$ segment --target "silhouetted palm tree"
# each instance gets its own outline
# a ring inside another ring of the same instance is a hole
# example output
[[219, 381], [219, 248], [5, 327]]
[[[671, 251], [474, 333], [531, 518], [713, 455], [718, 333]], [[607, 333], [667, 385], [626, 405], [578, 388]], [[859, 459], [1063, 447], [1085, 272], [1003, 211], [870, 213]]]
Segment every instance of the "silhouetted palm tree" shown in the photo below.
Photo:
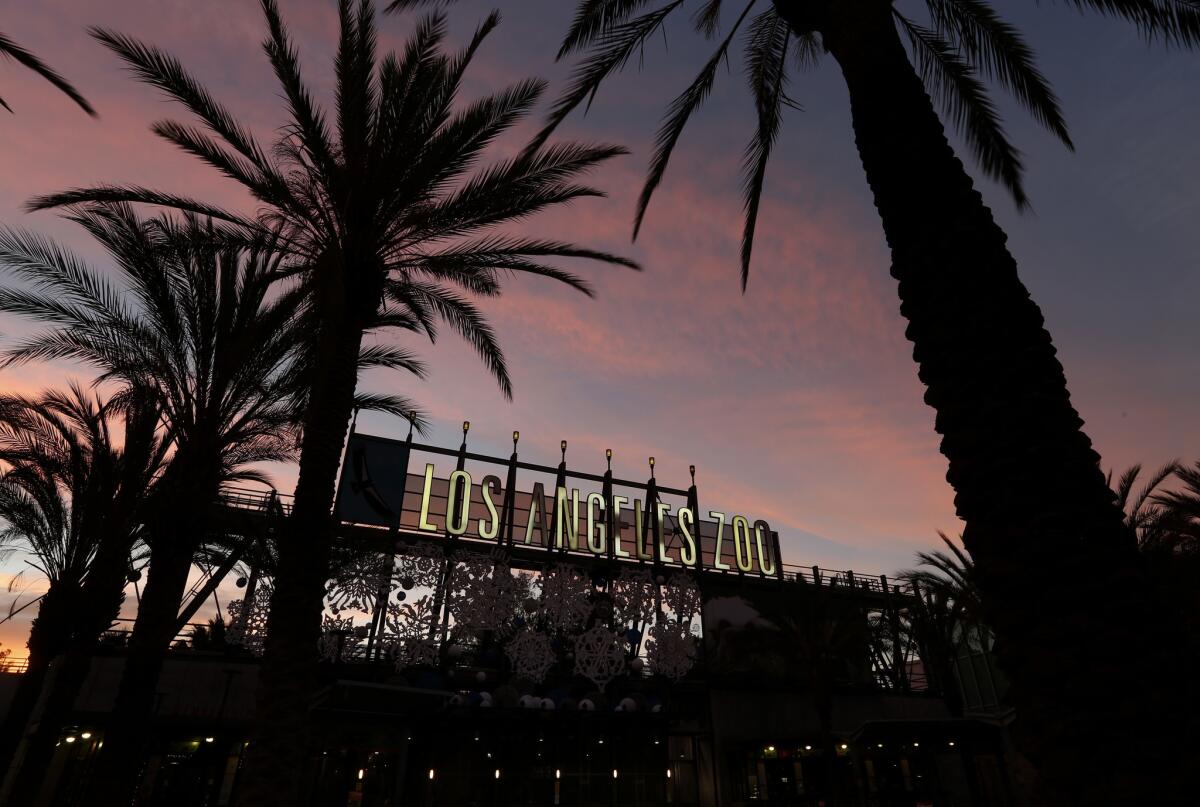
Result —
[[[1068, 392], [1064, 375], [1039, 309], [1020, 280], [1005, 238], [945, 136], [935, 100], [961, 133], [984, 173], [1005, 185], [1020, 208], [1026, 205], [1020, 158], [1005, 134], [987, 84], [1000, 84], [1064, 145], [1072, 146], [1059, 105], [1022, 35], [985, 0], [926, 0], [902, 5], [886, 0], [582, 0], [558, 55], [586, 52], [545, 128], [549, 132], [686, 9], [694, 9], [693, 24], [704, 36], [717, 37], [723, 11], [732, 6], [736, 19], [696, 78], [671, 104], [661, 127], [635, 221], [635, 233], [685, 124], [708, 95], [721, 65], [743, 30], [745, 72], [757, 109], [757, 124], [744, 155], [746, 220], [741, 257], [745, 285], [765, 171], [789, 96], [789, 74], [832, 55], [847, 85], [856, 143], [892, 255], [892, 266], [927, 401], [934, 409], [967, 547], [974, 558], [988, 620], [1001, 639], [1001, 663], [1013, 681], [1024, 747], [1062, 800], [1080, 798], [1080, 788], [1102, 800], [1145, 800], [1147, 792], [1183, 787], [1149, 758], [1134, 763], [1117, 757], [1135, 735], [1177, 736], [1194, 755], [1200, 730], [1182, 725], [1170, 686], [1132, 689], [1127, 684], [1175, 667], [1168, 624], [1152, 630], [1150, 585]], [[1076, 8], [1131, 22], [1149, 39], [1190, 47], [1200, 44], [1200, 4], [1193, 0], [1067, 0]], [[1098, 763], [1075, 752], [1085, 745], [1114, 756]], [[395, 0], [391, 11], [454, 0]], [[924, 22], [907, 14], [924, 11]]]
[[921, 567], [900, 572], [899, 578], [909, 583], [914, 588], [914, 600], [909, 612], [909, 619], [921, 652], [921, 658], [933, 680], [934, 687], [942, 694], [953, 714], [961, 714], [963, 705], [956, 667], [964, 647], [990, 653], [993, 645], [990, 628], [985, 624], [974, 563], [955, 541], [939, 530], [938, 534], [948, 551], [917, 552], [916, 558]]
[[173, 455], [146, 495], [141, 515], [150, 552], [150, 565], [110, 726], [99, 759], [97, 796], [118, 804], [134, 784], [163, 658], [178, 630], [177, 619], [193, 557], [209, 535], [212, 510], [221, 484], [247, 480], [265, 481], [255, 464], [293, 458], [300, 385], [306, 378], [292, 362], [299, 350], [297, 303], [304, 292], [295, 288], [274, 293], [282, 262], [271, 237], [248, 248], [192, 217], [180, 223], [165, 217], [143, 222], [125, 205], [81, 208], [72, 217], [106, 250], [122, 275], [118, 285], [55, 245], [30, 234], [0, 233], [0, 265], [34, 287], [0, 289], [0, 311], [28, 316], [51, 326], [5, 351], [5, 362], [72, 358], [100, 368], [103, 378], [141, 385], [156, 392]]
[[[0, 395], [0, 461], [6, 468], [0, 480], [0, 516], [6, 524], [0, 542], [16, 544], [33, 557], [33, 565], [48, 581], [28, 640], [29, 662], [0, 729], [0, 760], [11, 761], [27, 721], [42, 691], [50, 663], [77, 641], [93, 643], [118, 614], [135, 527], [133, 515], [137, 501], [163, 458], [163, 446], [154, 436], [158, 411], [142, 396], [123, 393], [104, 401], [73, 384], [67, 392], [49, 391], [34, 399], [16, 395]], [[56, 736], [59, 724], [43, 719]]]
[[544, 91], [543, 82], [528, 79], [472, 103], [456, 104], [464, 72], [499, 17], [491, 15], [460, 54], [443, 54], [444, 20], [435, 16], [421, 22], [402, 52], [378, 59], [372, 3], [339, 0], [340, 39], [335, 63], [337, 102], [332, 129], [300, 77], [299, 61], [273, 0], [262, 0], [269, 30], [264, 46], [290, 108], [284, 136], [270, 154], [171, 57], [154, 48], [108, 31], [94, 33], [144, 80], [178, 100], [204, 122], [208, 132], [167, 121], [155, 125], [156, 132], [245, 186], [263, 207], [258, 221], [178, 196], [134, 187], [97, 187], [32, 201], [37, 208], [89, 201], [129, 201], [166, 205], [212, 216], [248, 230], [280, 227], [300, 287], [308, 291], [302, 315], [310, 317], [312, 338], [306, 362], [317, 382], [305, 409], [299, 473], [290, 539], [281, 543], [266, 654], [260, 680], [260, 730], [251, 744], [240, 798], [255, 804], [296, 804], [304, 750], [307, 698], [315, 657], [332, 528], [331, 513], [336, 471], [354, 402], [356, 370], [366, 333], [417, 323], [433, 338], [441, 320], [470, 340], [508, 396], [512, 391], [504, 359], [491, 329], [465, 294], [498, 295], [502, 278], [514, 272], [544, 275], [591, 293], [584, 280], [545, 262], [554, 257], [585, 259], [635, 266], [625, 259], [559, 241], [502, 235], [495, 230], [548, 208], [601, 193], [579, 182], [583, 173], [624, 150], [613, 145], [543, 144], [519, 157], [476, 170], [482, 152], [534, 106]]
[[[43, 62], [34, 54], [19, 45], [4, 34], [0, 32], [0, 56], [14, 61], [33, 71], [59, 89], [86, 112], [94, 117], [95, 111], [76, 89], [59, 74]], [[11, 107], [0, 97], [0, 106], [11, 112]]]
[[1170, 541], [1174, 532], [1169, 522], [1176, 520], [1167, 517], [1172, 510], [1158, 499], [1162, 494], [1158, 489], [1183, 470], [1177, 461], [1171, 461], [1159, 468], [1135, 494], [1135, 487], [1142, 471], [1142, 464], [1136, 464], [1125, 470], [1114, 487], [1111, 470], [1107, 475], [1106, 482], [1114, 490], [1118, 506], [1124, 514], [1126, 525], [1136, 533], [1139, 548], [1144, 551]]
[[983, 624], [983, 611], [976, 577], [977, 573], [974, 562], [958, 545], [943, 532], [937, 533], [949, 552], [937, 550], [929, 552], [917, 552], [916, 558], [920, 568], [905, 571], [900, 574], [901, 579], [918, 585], [926, 591], [936, 592], [945, 599], [956, 604], [961, 620], [968, 624], [977, 625]]

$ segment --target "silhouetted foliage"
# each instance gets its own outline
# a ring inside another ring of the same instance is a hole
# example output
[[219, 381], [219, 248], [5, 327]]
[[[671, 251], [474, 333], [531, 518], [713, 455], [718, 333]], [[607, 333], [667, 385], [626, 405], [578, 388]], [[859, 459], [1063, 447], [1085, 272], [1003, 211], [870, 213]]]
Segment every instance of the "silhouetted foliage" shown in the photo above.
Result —
[[[82, 109], [94, 117], [96, 113], [87, 100], [63, 77], [39, 59], [36, 55], [19, 45], [3, 33], [0, 33], [0, 57], [14, 61], [29, 69], [50, 83], [64, 93]], [[0, 106], [11, 112], [11, 107], [0, 97]]]

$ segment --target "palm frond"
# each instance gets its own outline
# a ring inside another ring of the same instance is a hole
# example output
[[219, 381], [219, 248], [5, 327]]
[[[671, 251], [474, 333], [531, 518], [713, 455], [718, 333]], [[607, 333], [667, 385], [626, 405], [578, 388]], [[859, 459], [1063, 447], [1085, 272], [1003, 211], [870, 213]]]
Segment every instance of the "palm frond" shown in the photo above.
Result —
[[984, 173], [998, 181], [1010, 192], [1019, 210], [1029, 206], [1022, 182], [1023, 167], [1019, 154], [1004, 132], [999, 115], [977, 74], [948, 41], [935, 31], [917, 24], [895, 10], [894, 16], [908, 36], [916, 65], [931, 95], [939, 102], [975, 155]]
[[636, 239], [652, 195], [660, 183], [678, 139], [693, 113], [701, 106], [711, 91], [719, 65], [728, 58], [728, 50], [742, 24], [757, 0], [751, 0], [745, 6], [729, 32], [693, 81], [671, 104], [656, 136], [655, 147], [645, 182], [637, 203], [632, 238]]
[[[86, 99], [68, 81], [42, 61], [34, 54], [21, 46], [4, 34], [0, 32], [0, 57], [4, 57], [12, 60], [31, 70], [61, 91], [89, 115], [96, 117], [97, 113]], [[0, 98], [0, 105], [12, 112], [6, 103]]]
[[988, 3], [978, 0], [926, 0], [938, 34], [955, 44], [977, 73], [988, 79], [996, 79], [1012, 93], [1037, 121], [1050, 131], [1070, 150], [1074, 149], [1058, 100], [1046, 78], [1036, 66], [1033, 52], [1015, 27], [1001, 19]]
[[767, 165], [780, 125], [785, 92], [787, 51], [791, 37], [789, 25], [772, 10], [761, 14], [752, 22], [747, 50], [747, 77], [753, 93], [758, 114], [758, 123], [754, 136], [746, 150], [743, 162], [744, 179], [743, 190], [745, 221], [741, 249], [741, 286], [744, 293], [747, 287], [754, 239]]

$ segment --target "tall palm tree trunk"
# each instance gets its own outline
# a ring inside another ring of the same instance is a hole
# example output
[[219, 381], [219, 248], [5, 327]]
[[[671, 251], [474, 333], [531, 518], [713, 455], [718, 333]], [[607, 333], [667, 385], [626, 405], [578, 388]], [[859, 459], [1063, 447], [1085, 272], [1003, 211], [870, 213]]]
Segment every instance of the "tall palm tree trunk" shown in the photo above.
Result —
[[71, 622], [75, 604], [70, 592], [61, 584], [56, 583], [51, 585], [42, 598], [37, 616], [32, 623], [27, 644], [29, 654], [27, 667], [21, 676], [0, 729], [0, 759], [7, 770], [22, 739], [28, 722], [42, 693], [51, 664], [67, 645], [70, 636]]
[[[1173, 764], [1160, 749], [1184, 752], [1184, 746], [1166, 744], [1184, 718], [1172, 713], [1183, 673], [1171, 662], [1172, 644], [1161, 615], [1154, 613], [1151, 592], [1133, 536], [1123, 523], [1072, 401], [1040, 311], [1019, 279], [1006, 239], [948, 143], [943, 128], [890, 19], [887, 0], [851, 0], [826, 4], [827, 18], [819, 23], [825, 45], [837, 60], [849, 90], [858, 149], [892, 253], [895, 278], [927, 401], [934, 409], [958, 513], [967, 523], [964, 539], [978, 569], [987, 622], [996, 629], [998, 659], [1012, 681], [1018, 743], [1045, 776], [1048, 798], [1071, 803], [1136, 803], [1156, 792], [1170, 793], [1180, 772], [1179, 759], [1194, 756], [1194, 731], [1186, 751]], [[776, 6], [795, 27], [812, 21], [795, 18], [802, 4], [777, 0]]]
[[247, 751], [245, 768], [237, 790], [237, 804], [246, 807], [305, 804], [305, 758], [308, 753], [308, 711], [313, 690], [324, 593], [334, 529], [332, 513], [336, 476], [352, 410], [357, 378], [357, 361], [362, 338], [362, 326], [335, 321], [321, 340], [315, 360], [315, 386], [305, 415], [294, 508], [285, 534], [278, 543], [278, 565], [267, 628], [266, 647], [258, 681], [256, 727]]
[[[102, 542], [90, 566], [77, 607], [72, 610], [68, 644], [42, 688], [40, 714], [36, 727], [22, 738], [27, 729], [29, 711], [35, 708], [36, 699], [22, 705], [26, 707], [26, 724], [18, 728], [17, 741], [24, 743], [19, 752], [15, 746], [10, 757], [6, 751], [5, 759], [11, 759], [9, 776], [12, 798], [7, 801], [0, 799], [0, 804], [33, 803], [63, 728], [67, 724], [91, 666], [91, 659], [101, 635], [110, 627], [120, 611], [125, 586], [130, 544], [127, 539]], [[14, 699], [14, 708], [21, 702]]]
[[145, 750], [148, 744], [158, 685], [165, 655], [177, 633], [177, 616], [186, 587], [195, 545], [195, 521], [185, 513], [179, 513], [184, 534], [166, 535], [152, 547], [149, 572], [128, 646], [128, 651], [112, 714], [105, 732], [104, 744], [98, 756], [92, 793], [104, 803], [125, 804], [131, 799], [139, 778]]

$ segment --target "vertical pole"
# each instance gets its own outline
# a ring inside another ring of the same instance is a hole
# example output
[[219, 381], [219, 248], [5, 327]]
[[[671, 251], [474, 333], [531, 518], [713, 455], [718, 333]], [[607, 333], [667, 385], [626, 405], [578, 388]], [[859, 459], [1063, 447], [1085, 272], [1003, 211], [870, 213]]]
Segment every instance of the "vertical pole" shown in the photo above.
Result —
[[[565, 454], [567, 446], [567, 441], [562, 439], [561, 444], [562, 459], [558, 465], [553, 496], [554, 505], [550, 511], [550, 529], [549, 534], [545, 536], [547, 553], [552, 556], [556, 550], [555, 542], [560, 515], [558, 511], [558, 490], [566, 486], [566, 471]], [[565, 540], [559, 554], [567, 554], [567, 544]]]
[[[435, 593], [434, 613], [431, 628], [431, 639], [440, 635], [443, 645], [448, 635], [449, 604], [450, 596], [449, 587], [455, 562], [454, 557], [457, 540], [457, 536], [450, 535], [448, 530], [444, 536], [446, 540], [445, 559], [438, 589]], [[467, 437], [470, 426], [470, 421], [463, 421], [463, 437], [457, 454], [456, 471], [465, 470], [465, 460]], [[448, 498], [447, 509], [447, 526], [449, 525], [450, 503]], [[440, 621], [440, 634], [438, 627]]]
[[611, 467], [612, 449], [606, 449], [607, 468], [604, 478], [602, 493], [605, 503], [605, 515], [607, 538], [607, 553], [610, 569], [608, 577], [611, 578], [615, 568], [615, 545], [620, 527], [620, 522], [614, 512], [613, 503], [613, 476]]
[[509, 460], [504, 493], [500, 528], [498, 532], [498, 539], [503, 542], [511, 549], [513, 542], [513, 533], [515, 517], [516, 477], [517, 472], [519, 431], [513, 431], [513, 451]]

